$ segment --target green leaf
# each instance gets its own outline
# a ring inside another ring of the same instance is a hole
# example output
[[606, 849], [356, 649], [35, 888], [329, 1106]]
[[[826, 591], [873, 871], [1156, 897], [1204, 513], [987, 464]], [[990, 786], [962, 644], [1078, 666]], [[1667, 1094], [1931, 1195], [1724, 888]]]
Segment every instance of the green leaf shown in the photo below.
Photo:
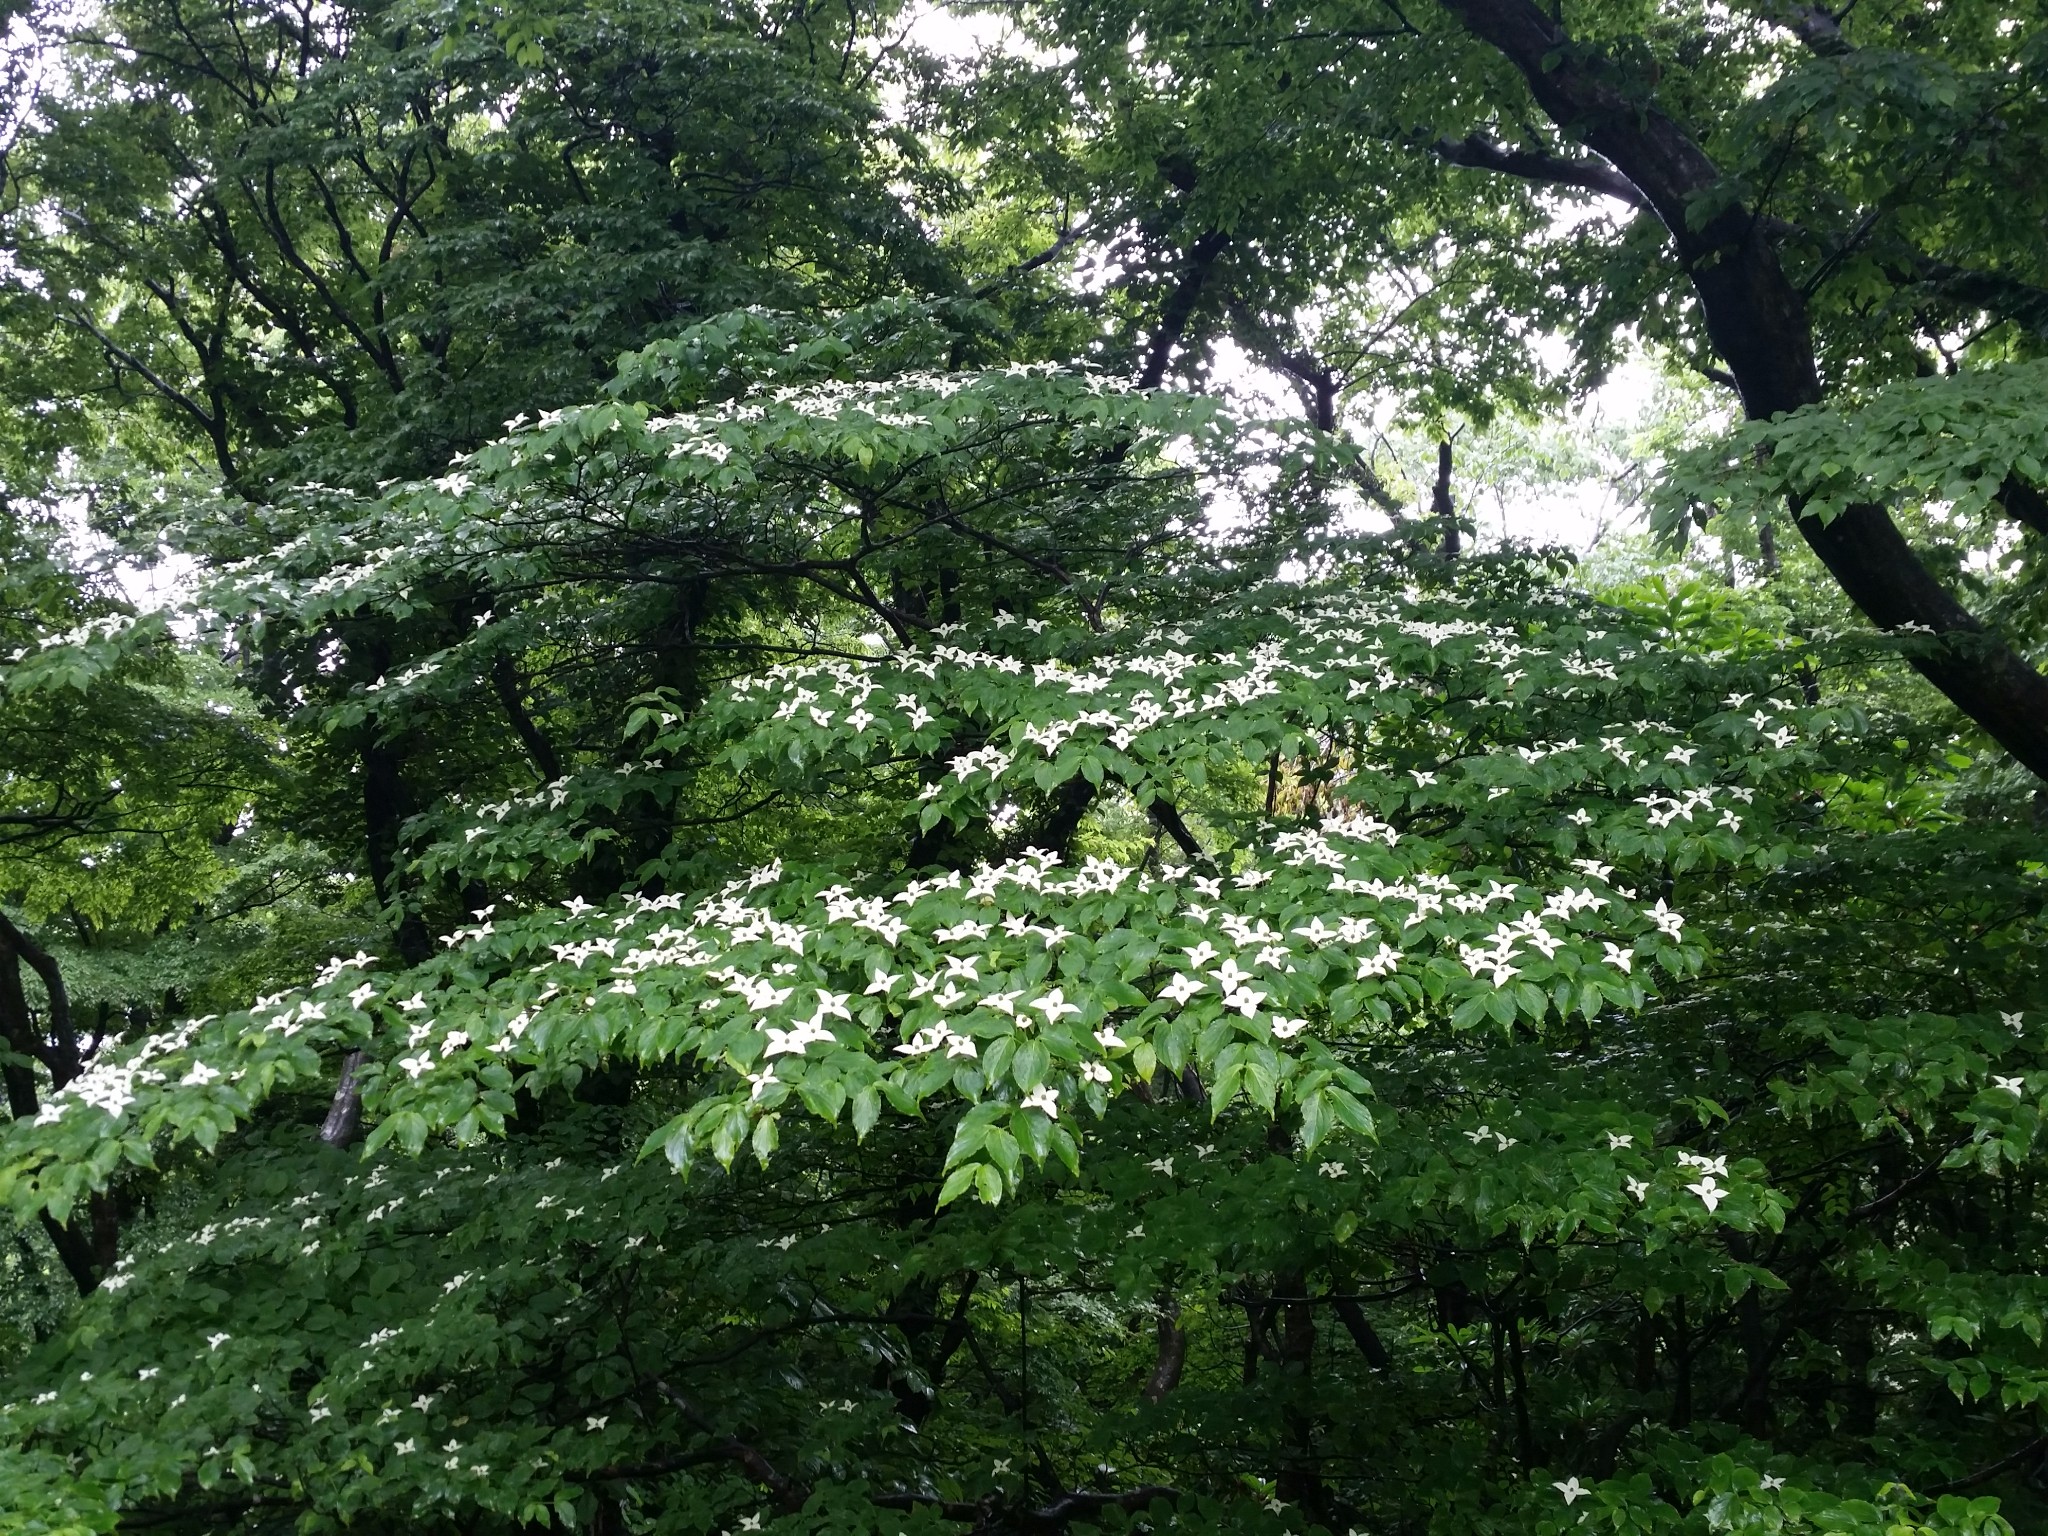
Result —
[[985, 1165], [970, 1162], [954, 1168], [942, 1184], [937, 1203], [942, 1208], [970, 1189], [976, 1187], [979, 1176], [990, 1171]]

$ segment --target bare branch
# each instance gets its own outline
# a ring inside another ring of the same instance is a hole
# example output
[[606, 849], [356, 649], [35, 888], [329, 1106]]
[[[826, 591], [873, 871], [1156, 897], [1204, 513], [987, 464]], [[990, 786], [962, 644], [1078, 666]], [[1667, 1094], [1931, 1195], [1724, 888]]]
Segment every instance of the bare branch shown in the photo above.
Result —
[[1538, 183], [1571, 187], [1617, 199], [1639, 210], [1650, 207], [1647, 198], [1629, 179], [1604, 161], [1587, 158], [1569, 158], [1504, 146], [1474, 134], [1461, 140], [1440, 139], [1431, 145], [1432, 152], [1448, 163], [1469, 168], [1491, 171]]

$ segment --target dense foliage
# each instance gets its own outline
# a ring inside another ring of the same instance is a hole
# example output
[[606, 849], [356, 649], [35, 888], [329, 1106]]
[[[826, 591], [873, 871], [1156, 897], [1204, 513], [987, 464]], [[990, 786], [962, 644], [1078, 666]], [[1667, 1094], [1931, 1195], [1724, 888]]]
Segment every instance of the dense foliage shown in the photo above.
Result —
[[[1563, 23], [1512, 3], [1006, 6], [1007, 46], [947, 61], [894, 5], [114, 4], [22, 16], [9, 42], [0, 604], [0, 1370], [0, 1532], [796, 1532], [1785, 1532], [2005, 1536], [2048, 1515], [2041, 1136], [2048, 1103], [2048, 897], [2031, 707], [2043, 616], [2037, 61], [2048, 26], [2026, 6], [1846, 14], [1603, 5]], [[1471, 547], [1452, 493], [1466, 453], [1507, 485], [1549, 473], [1518, 445], [1631, 345], [1738, 387], [1748, 420], [1672, 416], [1634, 450], [1662, 557]], [[141, 612], [123, 585], [167, 550], [189, 577], [181, 607]], [[1301, 412], [1274, 420], [1229, 387], [1232, 359], [1257, 361]], [[1373, 424], [1432, 453], [1436, 480], [1404, 470]], [[1796, 289], [1768, 337], [1729, 326]]]

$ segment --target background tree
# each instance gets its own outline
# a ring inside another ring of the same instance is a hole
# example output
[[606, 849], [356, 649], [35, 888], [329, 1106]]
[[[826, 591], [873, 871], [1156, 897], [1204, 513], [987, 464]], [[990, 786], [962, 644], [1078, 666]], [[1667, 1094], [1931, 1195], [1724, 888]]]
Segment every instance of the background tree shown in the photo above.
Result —
[[[2042, 319], [2038, 189], [2023, 168], [2043, 122], [2031, 64], [2043, 42], [2030, 10], [1990, 4], [1939, 26], [1915, 8], [1841, 24], [1821, 6], [1718, 13], [1597, 6], [1565, 25], [1523, 0], [1412, 11], [1374, 2], [1264, 6], [1074, 4], [1017, 12], [1043, 55], [1004, 69], [1028, 102], [1094, 104], [1142, 77], [1162, 108], [1038, 113], [1094, 154], [1022, 162], [1096, 187], [1119, 213], [1090, 229], [1118, 252], [1168, 217], [1132, 205], [1124, 188], [1147, 176], [1162, 210], [1179, 165], [1183, 198], [1217, 199], [1212, 258], [1242, 219], [1263, 293], [1240, 296], [1263, 334], [1286, 337], [1306, 306], [1413, 271], [1434, 229], [1458, 262], [1447, 316], [1433, 304], [1414, 314], [1396, 355], [1457, 358], [1457, 394], [1512, 402], [1527, 371], [1499, 341], [1553, 328], [1575, 335], [1579, 376], [1599, 377], [1623, 329], [1668, 343], [1735, 390], [1752, 420], [1855, 404], [1868, 387], [1915, 373], [1989, 368], [2038, 355]], [[2038, 644], [2037, 616], [2006, 636], [1984, 630], [1900, 535], [1893, 486], [1866, 484], [1861, 495], [1808, 508], [1797, 492], [1783, 510], [1853, 603], [1880, 628], [1929, 631], [1913, 666], [2037, 775], [2048, 769], [2048, 690], [2028, 656]], [[2039, 522], [2041, 458], [2029, 447], [1972, 438], [1970, 471], [2010, 519]], [[1188, 266], [1158, 310], [1174, 346], [1186, 328], [1227, 311], [1187, 242]], [[1401, 382], [1425, 417], [1445, 402], [1440, 373]], [[1156, 264], [1130, 260], [1128, 288], [1142, 293]], [[1214, 168], [1197, 194], [1193, 166]]]
[[[393, 476], [425, 474], [498, 432], [506, 417], [587, 397], [625, 349], [742, 302], [805, 309], [952, 279], [885, 183], [922, 177], [913, 144], [876, 116], [889, 8], [572, 7], [504, 15], [377, 5], [326, 11], [231, 4], [114, 7], [54, 41], [66, 73], [10, 156], [8, 332], [38, 339], [8, 370], [17, 401], [54, 402], [76, 419], [67, 441], [96, 450], [72, 472], [104, 506], [100, 517], [154, 547], [166, 520], [153, 498], [131, 505], [120, 467], [206, 458], [237, 503], [272, 504], [285, 487], [313, 482], [364, 490]], [[439, 750], [371, 711], [344, 732], [311, 731], [299, 818], [333, 848], [351, 847], [414, 959], [428, 943], [399, 831], [406, 818], [499, 754], [502, 731]], [[453, 639], [444, 616], [425, 604], [407, 617], [386, 612], [325, 635], [270, 634], [242, 660], [272, 709], [289, 714], [319, 700], [324, 677], [356, 683], [403, 671]], [[241, 508], [189, 531], [186, 547], [205, 564], [274, 559], [313, 532], [290, 514]], [[548, 662], [502, 647], [489, 679], [522, 743], [538, 741], [527, 691]], [[654, 625], [686, 634], [700, 619], [680, 593]], [[608, 722], [636, 684], [602, 694], [597, 717]], [[472, 593], [458, 624], [493, 601]]]

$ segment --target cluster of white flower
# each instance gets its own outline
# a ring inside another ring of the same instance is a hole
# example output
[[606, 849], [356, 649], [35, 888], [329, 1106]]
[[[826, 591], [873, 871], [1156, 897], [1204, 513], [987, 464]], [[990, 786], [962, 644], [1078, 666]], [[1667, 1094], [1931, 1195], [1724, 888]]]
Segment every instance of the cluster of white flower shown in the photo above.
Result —
[[1712, 1157], [1680, 1150], [1676, 1155], [1680, 1168], [1698, 1173], [1700, 1178], [1684, 1187], [1691, 1193], [1697, 1196], [1711, 1214], [1731, 1191], [1717, 1181], [1728, 1176], [1726, 1156]]
[[68, 631], [43, 636], [32, 645], [17, 649], [4, 659], [11, 663], [18, 663], [34, 653], [109, 641], [123, 635], [137, 622], [131, 614], [113, 613], [90, 619]]
[[[1332, 779], [1354, 784], [1361, 773], [1396, 776], [1366, 760], [1367, 739], [1349, 737], [1382, 707], [1370, 700], [1392, 690], [1502, 704], [1519, 681], [1540, 674], [1558, 692], [1622, 685], [1617, 665], [1641, 653], [1622, 639], [1573, 628], [1522, 635], [1509, 625], [1419, 617], [1410, 603], [1381, 597], [1308, 603], [1286, 637], [1206, 654], [1187, 649], [1182, 629], [1121, 637], [1120, 655], [1080, 665], [941, 643], [928, 653], [788, 663], [732, 690], [732, 729], [779, 725], [802, 732], [808, 751], [844, 751], [863, 761], [876, 740], [917, 751], [916, 733], [964, 708], [998, 738], [954, 759], [953, 785], [927, 784], [922, 798], [980, 815], [1073, 741], [1096, 742], [1128, 756], [1119, 773], [1167, 780], [1181, 761], [1201, 749], [1227, 748], [1242, 737], [1247, 706], [1273, 699], [1273, 730], [1283, 735], [1307, 717], [1331, 722]], [[1603, 727], [1597, 750], [1573, 739], [1454, 745], [1434, 765], [1402, 769], [1414, 801], [1448, 800], [1478, 783], [1494, 798], [1529, 786], [1547, 795], [1578, 784], [1612, 802], [1602, 763], [1619, 763], [1634, 774], [1645, 824], [1657, 830], [1704, 815], [1718, 829], [1739, 833], [1744, 819], [1732, 806], [1717, 804], [1714, 774], [1738, 772], [1766, 743], [1782, 750], [1779, 738], [1690, 738], [1666, 721], [1643, 719]], [[1722, 785], [1734, 800], [1751, 800], [1753, 786]], [[1584, 825], [1594, 819], [1582, 806], [1569, 819]]]
[[[171, 1030], [148, 1035], [131, 1047], [107, 1051], [92, 1061], [61, 1091], [51, 1095], [41, 1108], [35, 1123], [46, 1126], [60, 1121], [74, 1102], [96, 1108], [118, 1120], [136, 1100], [138, 1087], [166, 1084], [169, 1074], [149, 1063], [187, 1051], [202, 1028], [214, 1020], [211, 1015], [188, 1021]], [[184, 1081], [192, 1082], [189, 1072]]]
[[[891, 895], [862, 895], [839, 883], [816, 891], [775, 863], [728, 883], [682, 916], [680, 897], [632, 898], [595, 933], [595, 911], [568, 904], [576, 937], [540, 942], [554, 957], [531, 968], [542, 989], [518, 1002], [487, 1049], [513, 1051], [534, 1021], [551, 1018], [550, 1040], [576, 1042], [597, 1028], [614, 1047], [640, 1025], [664, 1020], [662, 1048], [733, 1060], [756, 1103], [779, 1085], [779, 1062], [843, 1050], [899, 1056], [906, 1071], [929, 1058], [976, 1063], [994, 1040], [1063, 1027], [1045, 1039], [1082, 1087], [1113, 1084], [1121, 1056], [1192, 1006], [1236, 1015], [1252, 1038], [1284, 1044], [1310, 1030], [1309, 1018], [1326, 1004], [1331, 966], [1345, 982], [1381, 981], [1440, 947], [1502, 986], [1525, 944], [1550, 959], [1574, 944], [1580, 965], [1629, 970], [1635, 950], [1586, 931], [1580, 920], [1596, 913], [1629, 932], [1647, 920], [1675, 939], [1679, 918], [1662, 907], [1642, 914], [1589, 883], [1548, 892], [1491, 877], [1466, 885], [1425, 868], [1400, 877], [1354, 871], [1359, 858], [1387, 856], [1400, 839], [1373, 815], [1350, 813], [1276, 837], [1273, 862], [1209, 874], [1168, 862], [1157, 873], [1092, 856], [1073, 869], [1040, 849], [975, 869], [909, 881]], [[1170, 893], [1161, 921], [1191, 936], [1162, 952], [1134, 1005], [1047, 983], [1039, 956], [1078, 943], [1086, 954], [1125, 917], [1098, 899], [1134, 890], [1141, 896]], [[422, 1049], [399, 1065], [419, 1079], [467, 1049], [474, 1025], [442, 1034], [439, 1056]], [[1030, 1089], [1022, 1101], [1056, 1115], [1060, 1088], [1049, 1082]], [[1277, 924], [1310, 891], [1321, 910]], [[1481, 938], [1493, 907], [1509, 909]], [[1595, 863], [1587, 874], [1602, 885], [1609, 871]], [[881, 1032], [892, 1024], [902, 1031], [892, 1046]]]
[[[1579, 785], [1603, 811], [1602, 849], [1628, 811], [1611, 777], [1619, 763], [1640, 793], [1638, 829], [1741, 827], [1731, 804], [1754, 801], [1749, 763], [1770, 713], [1749, 718], [1747, 733], [1722, 715], [1690, 735], [1654, 718], [1600, 728], [1596, 750], [1574, 738], [1502, 743], [1469, 714], [1534, 677], [1546, 688], [1616, 689], [1619, 665], [1640, 654], [1626, 638], [1577, 628], [1561, 608], [1555, 630], [1424, 612], [1415, 594], [1308, 601], [1282, 635], [1205, 650], [1181, 627], [1119, 638], [1117, 653], [1087, 662], [1043, 653], [1068, 643], [1040, 619], [1009, 624], [1038, 657], [943, 642], [929, 652], [800, 661], [736, 683], [702, 718], [656, 720], [654, 751], [706, 726], [772, 748], [787, 731], [807, 762], [836, 750], [862, 760], [882, 741], [901, 757], [930, 753], [935, 722], [967, 738], [925, 793], [1012, 826], [1022, 818], [1014, 797], [1078, 740], [1125, 753], [1116, 770], [1141, 800], [1167, 790], [1195, 758], [1322, 752], [1337, 793], [1277, 830], [1267, 848], [1145, 868], [1092, 858], [1071, 869], [1039, 851], [867, 893], [766, 867], [692, 904], [673, 892], [600, 911], [573, 901], [559, 914], [481, 911], [444, 941], [535, 961], [515, 977], [378, 1002], [373, 982], [341, 985], [369, 956], [334, 961], [310, 995], [261, 999], [251, 1017], [280, 1050], [310, 1029], [330, 1040], [388, 1006], [409, 1017], [390, 1090], [421, 1093], [495, 1055], [537, 1064], [594, 1050], [727, 1063], [757, 1103], [853, 1051], [920, 1096], [937, 1089], [936, 1062], [987, 1066], [993, 1042], [1030, 1036], [1051, 1052], [1017, 1086], [1036, 1103], [1107, 1085], [1187, 1015], [1214, 1048], [1218, 1020], [1263, 1051], [1317, 1032], [1341, 986], [1376, 999], [1365, 1018], [1422, 1005], [1421, 977], [1438, 1004], [1485, 996], [1489, 1011], [1533, 1009], [1561, 977], [1586, 997], [1628, 1001], [1641, 959], [1674, 967], [1683, 919], [1660, 902], [1644, 909], [1597, 859], [1576, 860], [1588, 881], [1551, 890], [1492, 874], [1440, 872], [1451, 852], [1390, 822], [1448, 807], [1461, 815], [1525, 786], [1546, 797]], [[1106, 938], [1132, 920], [1131, 894], [1160, 937], [1156, 957], [1106, 990], [1072, 978], [1105, 975]], [[117, 1115], [134, 1100], [144, 1054], [73, 1087]], [[477, 809], [479, 836], [527, 808], [559, 809], [572, 786], [562, 781]], [[219, 1058], [174, 1067], [180, 1086], [203, 1087], [244, 1064]], [[1414, 696], [1384, 718], [1380, 696], [1399, 690]]]

